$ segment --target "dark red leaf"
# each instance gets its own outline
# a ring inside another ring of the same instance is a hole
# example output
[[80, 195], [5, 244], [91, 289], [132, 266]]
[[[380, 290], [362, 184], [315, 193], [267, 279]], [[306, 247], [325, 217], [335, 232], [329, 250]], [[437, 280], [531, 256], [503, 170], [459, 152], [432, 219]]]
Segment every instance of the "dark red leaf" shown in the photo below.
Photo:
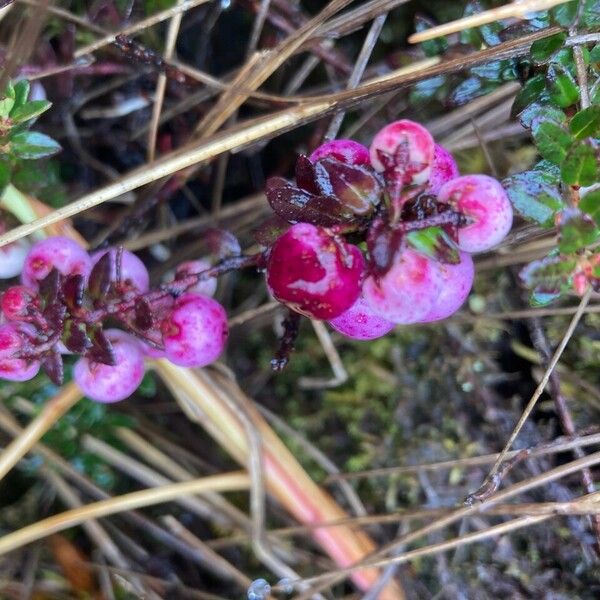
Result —
[[144, 331], [148, 330], [154, 325], [152, 310], [148, 302], [142, 298], [137, 298], [134, 309], [134, 323], [137, 329]]
[[315, 165], [304, 155], [299, 155], [296, 162], [295, 171], [296, 182], [298, 186], [312, 194], [319, 194], [320, 192], [316, 182], [317, 176], [315, 169]]
[[111, 285], [112, 271], [112, 252], [106, 252], [93, 267], [89, 276], [88, 291], [91, 298], [97, 301], [107, 295]]
[[83, 275], [79, 274], [75, 274], [67, 277], [64, 282], [62, 287], [64, 299], [67, 305], [71, 309], [82, 307], [85, 285], [85, 279]]
[[64, 369], [62, 356], [57, 352], [51, 352], [42, 360], [42, 368], [54, 384], [58, 386], [62, 385], [64, 378]]
[[59, 298], [63, 278], [59, 271], [53, 267], [49, 274], [44, 279], [40, 281], [39, 288], [39, 294], [45, 306], [53, 303]]
[[279, 216], [278, 215], [274, 215], [268, 219], [253, 232], [253, 236], [257, 243], [267, 247], [271, 246], [290, 226], [290, 224]]
[[114, 352], [111, 344], [100, 327], [97, 327], [92, 330], [90, 334], [91, 346], [85, 355], [92, 361], [102, 363], [113, 367], [116, 363]]
[[393, 229], [386, 223], [382, 220], [377, 220], [371, 227], [367, 235], [367, 246], [369, 254], [370, 271], [377, 276], [383, 276], [392, 266], [394, 257], [399, 248], [403, 238], [403, 234]]
[[59, 302], [54, 302], [46, 306], [42, 313], [43, 317], [51, 327], [53, 331], [58, 331], [62, 329], [67, 309], [63, 303]]
[[62, 340], [67, 349], [73, 353], [80, 354], [84, 353], [92, 344], [92, 343], [87, 334], [85, 323], [78, 323], [68, 318], [65, 323], [62, 338]]

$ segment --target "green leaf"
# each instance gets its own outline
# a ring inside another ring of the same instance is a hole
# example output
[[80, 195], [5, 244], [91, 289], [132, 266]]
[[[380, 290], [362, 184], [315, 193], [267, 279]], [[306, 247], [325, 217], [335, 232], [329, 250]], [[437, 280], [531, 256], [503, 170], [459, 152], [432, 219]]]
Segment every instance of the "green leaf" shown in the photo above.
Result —
[[600, 133], [600, 105], [594, 105], [580, 111], [574, 115], [569, 125], [571, 131], [576, 139], [582, 139], [588, 137], [597, 137]]
[[555, 51], [562, 47], [567, 37], [566, 32], [560, 32], [555, 35], [540, 39], [533, 43], [530, 50], [530, 54], [535, 64], [541, 65], [547, 62]]
[[598, 160], [596, 154], [596, 149], [586, 140], [575, 143], [570, 149], [561, 166], [561, 176], [564, 182], [571, 185], [588, 186], [597, 182], [599, 178]]
[[10, 113], [10, 118], [16, 123], [27, 121], [38, 116], [50, 108], [51, 104], [49, 101], [43, 100], [35, 100], [26, 103], [19, 107], [15, 106]]
[[14, 86], [15, 100], [15, 105], [13, 109], [23, 106], [27, 101], [29, 95], [30, 87], [29, 80], [23, 79], [16, 82]]
[[524, 109], [518, 116], [520, 123], [527, 129], [531, 128], [533, 123], [536, 119], [553, 121], [558, 124], [563, 124], [566, 120], [566, 116], [564, 112], [553, 104], [541, 102], [534, 102]]
[[590, 88], [590, 100], [592, 104], [600, 104], [600, 77], [599, 77]]
[[599, 63], [600, 61], [600, 44], [596, 44], [592, 49], [590, 53], [590, 61], [593, 63]]
[[5, 187], [10, 183], [11, 173], [11, 167], [9, 163], [3, 160], [0, 160], [0, 195], [4, 192]]
[[425, 229], [411, 232], [407, 234], [407, 241], [418, 251], [427, 256], [444, 263], [457, 264], [460, 262], [460, 258], [457, 246], [445, 232], [441, 227], [430, 227]]
[[566, 156], [567, 152], [573, 141], [568, 131], [554, 122], [540, 119], [534, 122], [532, 128], [533, 137], [539, 152], [544, 158], [556, 164], [560, 164]]
[[565, 256], [547, 256], [545, 258], [530, 262], [520, 273], [520, 278], [528, 288], [532, 289], [534, 298], [536, 304], [545, 303], [554, 299], [558, 295], [571, 289], [572, 277], [577, 265], [576, 260], [571, 257]]
[[584, 27], [591, 28], [595, 28], [600, 26], [600, 3], [596, 0], [585, 0], [580, 22]]
[[8, 118], [9, 115], [15, 103], [14, 98], [6, 97], [0, 100], [0, 118]]
[[600, 189], [589, 191], [582, 199], [579, 204], [579, 208], [593, 218], [596, 224], [600, 225]]
[[517, 95], [513, 104], [512, 111], [513, 116], [518, 114], [531, 104], [539, 100], [545, 92], [545, 76], [542, 74], [538, 74], [527, 81]]
[[[430, 57], [437, 56], [443, 53], [447, 50], [448, 46], [447, 38], [443, 36], [435, 39], [426, 41], [421, 43], [421, 46], [426, 56]], [[415, 28], [416, 32], [420, 32], [425, 31], [435, 25], [431, 20], [421, 15], [415, 15]]]
[[563, 27], [568, 27], [574, 21], [577, 11], [579, 1], [575, 0], [561, 5], [551, 10], [551, 15], [556, 23]]
[[505, 179], [502, 183], [514, 207], [521, 216], [537, 223], [541, 226], [549, 228], [553, 226], [556, 213], [565, 207], [558, 187], [544, 180], [545, 174], [540, 171], [527, 171]]
[[558, 247], [561, 252], [566, 254], [573, 253], [585, 248], [597, 241], [600, 237], [600, 231], [591, 217], [576, 208], [567, 208], [558, 217], [559, 235]]
[[11, 138], [11, 150], [14, 155], [22, 159], [37, 159], [53, 155], [61, 150], [61, 146], [55, 140], [44, 134], [37, 132], [26, 131], [16, 135]]
[[568, 71], [560, 65], [554, 64], [548, 68], [547, 75], [548, 92], [551, 100], [563, 109], [576, 103], [579, 99], [579, 89], [576, 82]]

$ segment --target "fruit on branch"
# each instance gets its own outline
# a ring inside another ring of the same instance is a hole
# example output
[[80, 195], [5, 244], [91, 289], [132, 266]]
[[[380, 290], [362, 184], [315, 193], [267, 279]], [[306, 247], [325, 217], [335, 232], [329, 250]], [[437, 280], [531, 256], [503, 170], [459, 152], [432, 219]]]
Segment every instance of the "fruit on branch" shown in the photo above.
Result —
[[227, 315], [223, 307], [214, 299], [195, 293], [187, 292], [177, 298], [171, 311], [161, 324], [161, 328], [166, 357], [175, 364], [188, 367], [203, 367], [217, 360], [222, 353], [228, 337]]
[[474, 281], [474, 265], [471, 255], [465, 252], [460, 252], [460, 262], [457, 264], [435, 262], [434, 265], [437, 269], [440, 282], [439, 294], [435, 300], [431, 309], [424, 318], [419, 321], [423, 322], [431, 322], [441, 320], [450, 316], [460, 309], [470, 292]]
[[458, 230], [458, 244], [460, 249], [472, 253], [487, 251], [501, 242], [511, 229], [513, 218], [513, 212], [511, 203], [502, 185], [495, 179], [486, 175], [466, 175], [454, 179], [443, 185], [438, 194], [438, 203], [449, 204], [451, 208], [463, 214], [471, 222]]
[[19, 240], [19, 241], [7, 244], [7, 245], [0, 247], [0, 279], [9, 279], [15, 277], [21, 273], [27, 254], [29, 251], [29, 244], [23, 240]]
[[373, 274], [366, 278], [363, 287], [363, 295], [373, 312], [383, 318], [397, 324], [409, 324], [418, 322], [425, 318], [433, 308], [440, 293], [441, 285], [440, 273], [436, 262], [406, 246], [399, 249], [394, 257], [392, 265], [384, 274], [380, 276]]
[[6, 323], [0, 326], [0, 378], [16, 382], [20, 382], [29, 380], [36, 376], [39, 371], [41, 365], [40, 361], [33, 358], [23, 358], [18, 355], [26, 349], [27, 335], [28, 331], [25, 325], [13, 323]]
[[460, 173], [456, 162], [450, 152], [440, 145], [435, 143], [434, 156], [428, 183], [425, 193], [437, 196], [442, 186], [449, 181], [458, 177]]
[[80, 274], [87, 278], [92, 265], [90, 257], [85, 250], [74, 241], [68, 238], [60, 236], [54, 236], [40, 241], [33, 245], [26, 257], [21, 276], [22, 283], [30, 288], [37, 289], [38, 283], [46, 277], [54, 266], [62, 275]]
[[365, 267], [364, 259], [359, 248], [333, 235], [327, 229], [304, 223], [300, 223], [293, 226], [276, 240], [270, 250], [267, 265], [267, 284], [273, 296], [281, 302], [296, 311], [307, 316], [325, 320], [335, 318], [351, 307], [358, 298]]
[[[175, 277], [176, 279], [183, 278], [192, 274], [197, 274], [207, 270], [211, 267], [210, 262], [204, 259], [198, 259], [180, 263], [177, 267]], [[193, 292], [210, 297], [214, 296], [217, 288], [217, 280], [214, 276], [209, 278], [200, 280], [194, 285], [187, 290]]]
[[361, 144], [351, 139], [339, 139], [328, 141], [321, 145], [312, 152], [309, 157], [310, 161], [314, 162], [329, 157], [349, 165], [370, 165], [370, 156], [368, 148]]
[[357, 340], [373, 340], [384, 336], [388, 333], [395, 327], [395, 323], [389, 321], [374, 313], [370, 306], [361, 295], [356, 302], [347, 310], [339, 316], [329, 321], [331, 327], [346, 337]]
[[35, 292], [26, 286], [20, 285], [12, 286], [5, 291], [0, 298], [0, 310], [6, 319], [10, 321], [27, 321], [34, 313], [38, 312], [40, 307], [39, 298]]
[[[123, 249], [121, 253], [121, 263], [120, 268], [121, 284], [143, 293], [149, 290], [149, 274], [143, 262], [133, 253], [127, 250]], [[92, 268], [100, 261], [100, 259], [108, 253], [110, 253], [110, 261], [111, 265], [110, 278], [111, 282], [116, 283], [118, 278], [117, 267], [119, 252], [116, 248], [100, 250], [91, 255]]]
[[123, 400], [132, 394], [140, 384], [144, 375], [144, 358], [138, 342], [132, 337], [121, 330], [109, 329], [104, 332], [111, 346], [115, 364], [109, 365], [94, 361], [88, 358], [80, 358], [75, 365], [73, 371], [74, 380], [86, 396], [95, 401], [105, 403], [110, 403]]
[[409, 185], [425, 184], [429, 179], [434, 159], [435, 147], [434, 141], [428, 130], [418, 123], [408, 120], [400, 120], [389, 124], [377, 133], [371, 143], [370, 150], [371, 164], [378, 171], [383, 173], [389, 187], [395, 187], [399, 188]]

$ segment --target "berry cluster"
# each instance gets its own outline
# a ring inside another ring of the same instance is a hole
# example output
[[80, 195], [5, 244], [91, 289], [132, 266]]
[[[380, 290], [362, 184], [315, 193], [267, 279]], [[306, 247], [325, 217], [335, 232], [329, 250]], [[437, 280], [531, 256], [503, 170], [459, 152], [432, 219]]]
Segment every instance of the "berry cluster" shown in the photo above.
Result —
[[418, 123], [402, 120], [389, 124], [376, 134], [369, 149], [351, 139], [326, 142], [308, 157], [300, 156], [296, 166], [296, 183], [275, 177], [267, 183], [267, 196], [283, 230], [268, 251], [266, 280], [272, 295], [295, 312], [316, 319], [327, 320], [335, 330], [353, 339], [368, 340], [383, 336], [398, 324], [424, 323], [444, 319], [458, 310], [470, 292], [475, 274], [471, 254], [488, 250], [502, 241], [511, 228], [513, 215], [511, 203], [499, 182], [486, 175], [460, 176], [454, 159], [444, 148], [436, 144], [428, 131]]
[[[99, 402], [115, 402], [132, 395], [144, 376], [144, 356], [165, 357], [177, 365], [199, 368], [215, 361], [222, 352], [228, 335], [227, 316], [222, 306], [211, 297], [217, 287], [211, 265], [205, 261], [193, 261], [180, 265], [173, 280], [151, 291], [149, 274], [143, 262], [132, 253], [121, 248], [102, 250], [89, 254], [74, 241], [63, 237], [51, 237], [35, 244], [25, 253], [10, 246], [4, 252], [16, 260], [21, 257], [21, 263], [3, 273], [4, 277], [21, 273], [21, 284], [10, 287], [0, 296], [0, 377], [14, 381], [25, 381], [35, 376], [41, 368], [59, 385], [63, 378], [63, 355], [75, 354], [79, 356], [73, 371], [74, 379], [87, 396]], [[107, 322], [120, 325], [121, 328], [104, 328]]]

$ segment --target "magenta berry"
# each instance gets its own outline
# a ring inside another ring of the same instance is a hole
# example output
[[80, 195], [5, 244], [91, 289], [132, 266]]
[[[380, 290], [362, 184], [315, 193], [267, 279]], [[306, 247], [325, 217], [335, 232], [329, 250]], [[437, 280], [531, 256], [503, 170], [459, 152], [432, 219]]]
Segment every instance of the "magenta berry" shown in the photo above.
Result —
[[400, 120], [389, 124], [378, 132], [371, 143], [370, 150], [371, 163], [376, 170], [384, 173], [387, 179], [401, 180], [402, 185], [417, 184], [425, 184], [429, 178], [434, 157], [434, 141], [428, 130], [418, 123], [408, 120]]
[[29, 249], [29, 245], [24, 240], [19, 240], [19, 241], [7, 244], [7, 245], [0, 247], [0, 279], [10, 279], [20, 274], [22, 270]]
[[267, 267], [267, 284], [274, 297], [294, 310], [309, 317], [325, 320], [335, 318], [351, 307], [360, 295], [360, 286], [365, 267], [364, 260], [359, 248], [333, 236], [324, 229], [310, 224], [300, 223], [293, 226], [276, 240], [270, 251]]
[[470, 220], [469, 224], [459, 229], [458, 236], [458, 244], [462, 250], [473, 253], [486, 251], [500, 243], [506, 236], [511, 229], [513, 217], [512, 205], [501, 184], [494, 178], [484, 175], [469, 175], [456, 178], [443, 185], [438, 195], [438, 202], [447, 203], [455, 210], [461, 213]]
[[329, 323], [336, 331], [349, 338], [357, 340], [373, 340], [384, 336], [388, 333], [395, 327], [395, 323], [389, 321], [374, 313], [370, 306], [361, 295], [356, 302], [347, 310], [339, 316], [329, 321]]
[[161, 328], [166, 355], [169, 360], [177, 365], [189, 367], [203, 367], [215, 361], [222, 354], [228, 335], [227, 315], [223, 307], [214, 299], [194, 293], [188, 292], [177, 298], [171, 313], [161, 322]]
[[24, 327], [15, 323], [7, 323], [0, 326], [0, 377], [7, 380], [20, 382], [29, 380], [36, 376], [40, 368], [40, 361], [33, 359], [29, 359], [19, 358], [18, 354], [24, 349]]
[[313, 162], [328, 157], [330, 157], [347, 164], [356, 165], [370, 165], [370, 157], [369, 150], [361, 144], [353, 140], [347, 139], [339, 139], [326, 142], [314, 150], [308, 158]]
[[14, 357], [21, 349], [23, 345], [23, 340], [17, 325], [12, 323], [6, 323], [0, 326], [0, 359]]
[[397, 324], [409, 324], [417, 322], [424, 318], [431, 310], [440, 292], [440, 279], [437, 266], [432, 260], [406, 246], [399, 251], [395, 258], [394, 263], [387, 273], [378, 278], [374, 275], [369, 276], [364, 283], [363, 290], [364, 297], [374, 313]]
[[426, 193], [437, 196], [442, 186], [449, 181], [458, 177], [459, 173], [458, 167], [451, 153], [439, 144], [435, 144], [434, 155], [430, 176]]
[[88, 275], [91, 268], [91, 261], [89, 255], [75, 242], [67, 237], [55, 236], [40, 241], [33, 245], [26, 257], [21, 275], [21, 279], [24, 284], [32, 288], [36, 288], [38, 282], [42, 280], [49, 274], [53, 267], [64, 275], [75, 274]]
[[471, 255], [465, 252], [460, 252], [460, 263], [456, 264], [436, 263], [441, 283], [439, 294], [435, 300], [433, 306], [427, 315], [419, 321], [423, 322], [429, 322], [441, 320], [450, 316], [460, 309], [471, 291], [474, 279], [474, 265]]
[[144, 375], [144, 361], [142, 352], [137, 341], [126, 333], [119, 330], [109, 330], [105, 330], [105, 335], [111, 341], [116, 365], [112, 366], [92, 361], [88, 358], [80, 358], [74, 366], [73, 375], [75, 381], [85, 395], [96, 402], [109, 403], [123, 400], [132, 394], [140, 384]]
[[[146, 292], [149, 288], [149, 274], [143, 262], [133, 253], [123, 248], [121, 256], [121, 280], [125, 285], [134, 287], [138, 292]], [[111, 281], [117, 282], [117, 261], [118, 251], [115, 247], [110, 249], [97, 251], [91, 255], [92, 267], [108, 252], [110, 252], [111, 258]]]
[[[196, 274], [208, 269], [212, 266], [207, 260], [201, 259], [187, 261], [179, 264], [176, 270], [176, 278], [182, 278], [191, 274]], [[212, 277], [198, 282], [190, 288], [187, 290], [211, 297], [215, 294], [217, 287], [217, 279]]]
[[25, 286], [20, 285], [10, 287], [4, 292], [0, 298], [0, 310], [7, 320], [15, 321], [26, 320], [31, 313], [39, 309], [39, 299], [35, 292]]

